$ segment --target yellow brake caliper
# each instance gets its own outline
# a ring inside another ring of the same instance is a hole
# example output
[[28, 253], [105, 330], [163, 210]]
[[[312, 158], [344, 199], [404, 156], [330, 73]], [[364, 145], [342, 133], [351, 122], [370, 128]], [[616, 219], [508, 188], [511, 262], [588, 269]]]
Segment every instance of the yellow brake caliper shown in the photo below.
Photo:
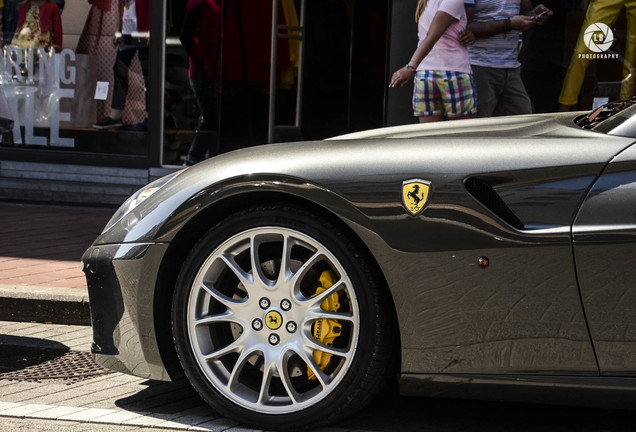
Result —
[[[334, 319], [320, 319], [315, 322], [313, 332], [314, 338], [324, 345], [331, 346], [335, 338], [341, 335], [342, 329], [341, 323]], [[336, 277], [334, 273], [330, 270], [324, 270], [319, 278], [320, 284], [315, 293], [312, 297], [319, 295], [334, 284]], [[340, 307], [338, 294], [334, 293], [325, 299], [321, 304], [321, 309], [327, 312], [336, 312]], [[321, 370], [325, 371], [332, 357], [332, 354], [317, 350], [313, 352], [314, 360]], [[308, 366], [308, 378], [311, 380], [317, 380], [314, 372]]]

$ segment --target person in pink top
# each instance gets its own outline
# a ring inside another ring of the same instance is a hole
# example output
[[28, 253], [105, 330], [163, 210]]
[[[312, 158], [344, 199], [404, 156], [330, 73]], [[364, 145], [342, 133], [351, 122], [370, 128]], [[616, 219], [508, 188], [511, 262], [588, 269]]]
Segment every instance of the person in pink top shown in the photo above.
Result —
[[476, 113], [476, 96], [468, 52], [466, 46], [474, 42], [474, 35], [466, 31], [467, 19], [463, 0], [419, 0], [416, 12], [418, 27], [419, 44], [408, 63], [393, 74], [389, 87], [402, 86], [414, 78], [413, 108], [415, 116], [422, 122], [428, 122], [473, 117]]

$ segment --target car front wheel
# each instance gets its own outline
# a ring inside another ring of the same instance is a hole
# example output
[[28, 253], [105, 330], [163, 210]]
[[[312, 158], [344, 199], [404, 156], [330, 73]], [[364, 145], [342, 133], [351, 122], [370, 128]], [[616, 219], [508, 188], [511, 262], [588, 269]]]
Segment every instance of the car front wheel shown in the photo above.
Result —
[[216, 225], [198, 242], [187, 258], [178, 279], [173, 305], [172, 321], [175, 345], [185, 373], [196, 390], [217, 410], [245, 424], [264, 428], [291, 429], [314, 427], [334, 422], [354, 413], [372, 398], [382, 383], [390, 358], [390, 324], [386, 293], [357, 243], [331, 223], [303, 209], [283, 205], [253, 208], [232, 215]]

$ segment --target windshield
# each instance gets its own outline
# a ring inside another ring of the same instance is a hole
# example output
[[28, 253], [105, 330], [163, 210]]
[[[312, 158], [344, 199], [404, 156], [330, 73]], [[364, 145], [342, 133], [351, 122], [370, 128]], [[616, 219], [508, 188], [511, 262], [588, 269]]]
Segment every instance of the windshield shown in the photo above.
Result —
[[596, 109], [584, 116], [580, 117], [575, 120], [576, 124], [581, 127], [587, 129], [591, 129], [595, 131], [612, 135], [636, 137], [636, 98], [629, 100], [624, 100], [608, 103]]

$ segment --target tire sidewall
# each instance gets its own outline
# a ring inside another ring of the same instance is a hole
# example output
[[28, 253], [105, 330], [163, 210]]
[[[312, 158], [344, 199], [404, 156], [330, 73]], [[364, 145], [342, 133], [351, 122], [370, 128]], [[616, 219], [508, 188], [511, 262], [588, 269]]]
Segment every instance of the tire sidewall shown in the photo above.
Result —
[[[368, 272], [367, 265], [350, 239], [332, 224], [313, 214], [294, 207], [273, 206], [242, 211], [221, 221], [206, 233], [190, 252], [178, 277], [172, 309], [172, 322], [174, 342], [185, 373], [193, 386], [206, 401], [222, 413], [247, 424], [280, 429], [295, 429], [325, 424], [346, 414], [347, 406], [351, 412], [353, 405], [362, 405], [354, 399], [364, 397], [362, 388], [377, 345], [378, 323], [377, 317], [381, 315], [377, 309], [378, 301], [372, 301], [378, 290]], [[210, 383], [198, 364], [189, 341], [187, 308], [194, 281], [209, 255], [232, 236], [251, 229], [264, 227], [278, 227], [296, 230], [315, 239], [334, 255], [349, 277], [358, 304], [359, 326], [357, 348], [352, 361], [341, 382], [323, 399], [297, 412], [284, 414], [265, 414], [249, 410], [229, 400]]]

